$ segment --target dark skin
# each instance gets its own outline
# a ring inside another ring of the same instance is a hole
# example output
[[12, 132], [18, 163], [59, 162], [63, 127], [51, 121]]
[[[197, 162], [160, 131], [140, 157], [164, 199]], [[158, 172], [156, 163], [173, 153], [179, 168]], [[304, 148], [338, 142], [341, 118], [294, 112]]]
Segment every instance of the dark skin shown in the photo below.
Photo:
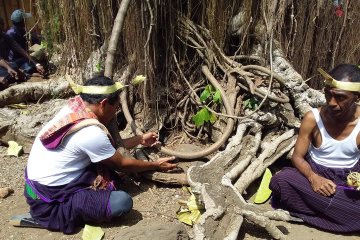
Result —
[[[356, 125], [360, 116], [360, 108], [356, 103], [359, 97], [358, 93], [333, 88], [326, 86], [325, 91], [326, 105], [319, 108], [320, 114], [327, 132], [328, 132], [331, 137], [337, 140], [342, 140], [349, 136]], [[310, 143], [311, 143], [316, 147], [320, 147], [322, 142], [321, 135], [314, 116], [312, 112], [307, 112], [304, 117], [301, 124], [298, 138], [297, 140], [292, 158], [292, 163], [309, 181], [314, 191], [324, 196], [330, 196], [334, 194], [336, 190], [336, 184], [332, 181], [321, 176], [315, 173], [305, 159]], [[359, 149], [360, 143], [360, 133], [356, 141]], [[342, 81], [349, 81], [348, 78]]]

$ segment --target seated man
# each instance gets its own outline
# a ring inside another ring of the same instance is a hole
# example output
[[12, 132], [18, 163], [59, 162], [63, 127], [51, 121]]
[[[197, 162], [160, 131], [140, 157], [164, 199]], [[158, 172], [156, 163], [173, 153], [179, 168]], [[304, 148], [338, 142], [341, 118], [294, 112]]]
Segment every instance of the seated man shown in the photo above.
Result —
[[[125, 157], [114, 148], [114, 143], [105, 126], [114, 118], [119, 105], [119, 89], [123, 86], [106, 77], [100, 76], [88, 80], [83, 87], [77, 85], [80, 95], [70, 100], [50, 122], [44, 126], [37, 136], [32, 147], [25, 172], [26, 185], [24, 194], [30, 207], [30, 213], [33, 219], [44, 228], [71, 234], [86, 223], [107, 221], [127, 213], [132, 207], [132, 198], [125, 192], [115, 189], [111, 176], [111, 170], [120, 170], [126, 172], [138, 172], [150, 170], [169, 170], [175, 168], [176, 164], [169, 163], [174, 157], [161, 158], [154, 162], [148, 162]], [[157, 143], [157, 135], [152, 132], [123, 140], [123, 146], [127, 148], [141, 144], [147, 146], [152, 146]]]
[[[9, 66], [11, 66], [12, 70], [19, 72], [20, 71], [27, 75], [27, 77], [34, 75], [32, 74], [43, 76], [45, 72], [43, 66], [35, 61], [17, 42], [3, 32], [4, 26], [4, 21], [0, 16], [0, 58], [7, 62]], [[19, 54], [23, 57], [15, 62], [10, 61], [9, 57], [11, 51], [15, 53]], [[0, 71], [8, 72], [6, 67], [0, 65]], [[35, 70], [34, 67], [32, 67], [35, 66]]]
[[324, 230], [336, 232], [349, 232], [360, 231], [360, 192], [346, 185], [347, 174], [354, 171], [359, 172], [360, 168], [359, 158], [360, 154], [359, 148], [360, 144], [360, 108], [356, 103], [359, 98], [360, 86], [360, 68], [354, 65], [343, 64], [336, 67], [328, 74], [319, 68], [320, 73], [325, 77], [326, 83], [325, 90], [326, 105], [310, 110], [303, 118], [292, 158], [292, 162], [295, 168], [286, 168], [273, 176], [269, 187], [273, 192], [272, 203], [273, 207], [288, 210], [292, 216], [301, 218], [304, 222]]
[[[25, 13], [23, 10], [17, 9], [11, 15], [11, 21], [13, 26], [6, 32], [7, 37], [8, 36], [20, 45], [20, 47], [28, 53], [29, 53], [29, 49], [27, 40], [26, 36], [25, 23], [25, 19], [33, 16], [29, 13]], [[31, 74], [38, 75], [36, 69], [36, 63], [30, 61], [26, 58], [18, 51], [10, 50], [8, 58], [10, 62], [13, 62], [27, 74]], [[30, 32], [30, 41], [31, 45], [36, 44], [40, 44], [40, 40], [34, 35]]]
[[[24, 10], [17, 9], [11, 14], [11, 18], [12, 26], [6, 33], [6, 35], [7, 35], [19, 44], [24, 50], [28, 51], [28, 43], [26, 35], [25, 23], [25, 19], [33, 17], [30, 13], [26, 13], [22, 11]], [[35, 44], [39, 44], [41, 43], [39, 38], [30, 32], [30, 43], [31, 45]], [[16, 52], [14, 52], [10, 51], [9, 60], [11, 61], [15, 61], [23, 56], [21, 56], [21, 55]]]

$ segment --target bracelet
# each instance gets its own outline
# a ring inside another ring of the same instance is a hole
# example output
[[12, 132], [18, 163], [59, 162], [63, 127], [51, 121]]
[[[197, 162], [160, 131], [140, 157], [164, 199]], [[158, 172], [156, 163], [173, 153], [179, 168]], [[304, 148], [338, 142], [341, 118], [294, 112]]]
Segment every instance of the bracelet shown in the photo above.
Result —
[[37, 67], [42, 65], [40, 63], [36, 63], [35, 66]]

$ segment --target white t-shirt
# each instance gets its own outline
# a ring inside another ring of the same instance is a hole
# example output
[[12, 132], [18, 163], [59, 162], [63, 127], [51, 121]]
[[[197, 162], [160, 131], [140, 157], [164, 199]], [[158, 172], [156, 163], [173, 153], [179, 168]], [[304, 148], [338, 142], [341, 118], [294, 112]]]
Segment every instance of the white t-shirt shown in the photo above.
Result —
[[49, 150], [44, 147], [39, 138], [39, 136], [58, 120], [71, 112], [70, 108], [66, 106], [60, 110], [60, 111], [39, 133], [36, 137], [29, 156], [27, 167], [28, 178], [46, 186], [58, 186], [66, 184], [79, 176], [91, 162], [95, 163], [112, 157], [116, 151], [105, 132], [99, 126], [89, 126], [82, 129], [65, 137], [62, 143], [54, 150]]

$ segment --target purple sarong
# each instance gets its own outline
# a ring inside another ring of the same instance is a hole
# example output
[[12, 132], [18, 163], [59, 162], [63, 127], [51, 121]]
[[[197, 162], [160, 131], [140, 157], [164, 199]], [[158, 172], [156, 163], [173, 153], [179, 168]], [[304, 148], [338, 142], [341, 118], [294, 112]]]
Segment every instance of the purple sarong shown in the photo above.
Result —
[[288, 210], [292, 216], [299, 217], [309, 224], [324, 230], [335, 232], [351, 232], [360, 231], [360, 191], [340, 187], [346, 185], [346, 177], [350, 171], [360, 171], [360, 166], [359, 162], [351, 169], [340, 169], [328, 168], [317, 164], [308, 157], [308, 161], [314, 171], [318, 174], [335, 182], [338, 186], [334, 195], [329, 198], [314, 192], [309, 181], [295, 168], [285, 168], [281, 171], [273, 176], [269, 187], [273, 191], [272, 202], [273, 207]]
[[33, 218], [46, 229], [57, 231], [61, 231], [67, 234], [76, 232], [80, 228], [84, 226], [84, 223], [93, 222], [97, 223], [110, 220], [111, 212], [108, 206], [109, 202], [109, 197], [112, 189], [106, 190], [99, 189], [95, 190], [90, 187], [97, 175], [97, 173], [94, 167], [89, 167], [79, 177], [68, 184], [63, 186], [58, 186], [52, 187], [43, 185], [35, 181], [30, 181], [25, 174], [27, 183], [31, 185], [34, 191], [41, 199], [35, 199], [29, 195], [25, 189], [25, 196], [30, 207], [30, 213]]

